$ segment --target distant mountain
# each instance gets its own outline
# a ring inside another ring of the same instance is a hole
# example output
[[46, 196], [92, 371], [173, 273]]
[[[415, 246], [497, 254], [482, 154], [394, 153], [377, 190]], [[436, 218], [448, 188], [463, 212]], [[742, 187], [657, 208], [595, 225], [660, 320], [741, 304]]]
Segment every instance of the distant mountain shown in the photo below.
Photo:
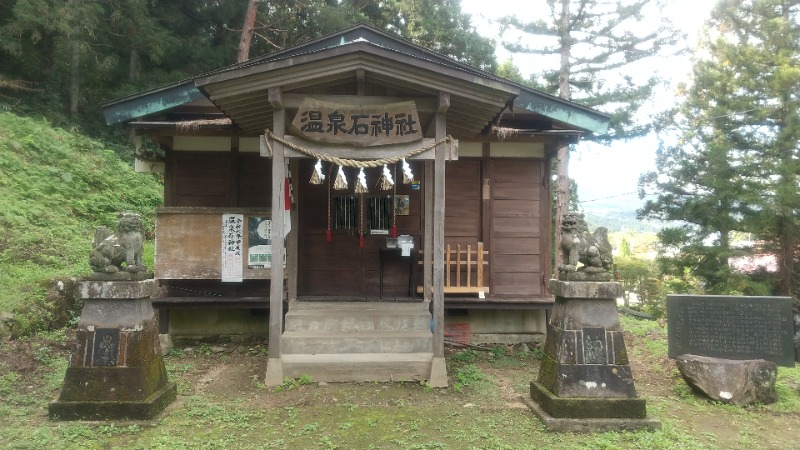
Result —
[[640, 221], [636, 219], [636, 209], [626, 209], [622, 207], [598, 207], [598, 205], [592, 205], [592, 207], [584, 209], [584, 213], [587, 223], [592, 230], [598, 227], [605, 227], [611, 232], [629, 231], [644, 232], [659, 232], [663, 226], [660, 222], [644, 221]]

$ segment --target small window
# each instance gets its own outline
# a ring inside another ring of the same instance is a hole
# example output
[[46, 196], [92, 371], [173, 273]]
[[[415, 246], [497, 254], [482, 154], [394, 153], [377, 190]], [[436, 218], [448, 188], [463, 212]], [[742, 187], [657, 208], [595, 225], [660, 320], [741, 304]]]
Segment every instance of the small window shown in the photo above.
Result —
[[[360, 213], [359, 208], [359, 196], [336, 196], [331, 199], [331, 228], [334, 230], [359, 230], [359, 217]], [[366, 198], [366, 209], [364, 219], [365, 230], [379, 230], [388, 231], [392, 225], [392, 211], [393, 203], [391, 195], [381, 197], [370, 197]]]
[[335, 230], [357, 230], [359, 223], [359, 200], [357, 196], [336, 196], [331, 199], [331, 228]]
[[389, 230], [392, 225], [392, 208], [393, 204], [391, 196], [386, 196], [382, 197], [372, 197], [368, 198], [368, 206], [366, 219], [367, 229], [370, 230]]

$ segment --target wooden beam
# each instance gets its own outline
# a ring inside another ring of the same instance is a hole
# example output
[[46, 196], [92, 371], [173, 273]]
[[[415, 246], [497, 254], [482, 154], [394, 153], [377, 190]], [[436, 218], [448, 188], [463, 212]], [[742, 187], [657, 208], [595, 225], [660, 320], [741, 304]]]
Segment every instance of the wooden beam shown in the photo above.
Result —
[[284, 105], [286, 109], [296, 109], [300, 107], [306, 97], [311, 97], [323, 101], [332, 103], [355, 104], [371, 106], [402, 102], [411, 100], [415, 102], [418, 112], [435, 112], [437, 109], [437, 99], [433, 97], [426, 97], [422, 96], [412, 97], [393, 97], [371, 96], [336, 95], [320, 94], [299, 94], [287, 93], [283, 95]]
[[[284, 278], [283, 256], [285, 252], [284, 231], [285, 174], [284, 145], [277, 141], [272, 141], [272, 148], [272, 241], [272, 257], [270, 291], [270, 297], [268, 363], [266, 379], [266, 385], [280, 385], [283, 381], [283, 374], [281, 356], [281, 341], [283, 322], [283, 298]], [[285, 111], [281, 108], [274, 111], [273, 118], [273, 133], [281, 138], [285, 134]], [[273, 106], [280, 105], [280, 88], [270, 88], [269, 99]]]
[[[288, 142], [301, 146], [309, 150], [316, 152], [347, 159], [371, 159], [388, 158], [400, 156], [412, 150], [425, 146], [431, 145], [436, 140], [432, 139], [425, 139], [418, 141], [407, 143], [368, 147], [358, 147], [326, 144], [310, 141], [292, 136], [287, 136], [283, 138]], [[296, 150], [289, 148], [285, 148], [285, 157], [292, 158], [312, 158], [312, 157]], [[417, 160], [434, 159], [434, 149], [430, 149], [410, 158]]]
[[[287, 271], [288, 273], [287, 280], [288, 302], [296, 301], [297, 297], [298, 275], [298, 244], [299, 222], [299, 210], [293, 209], [291, 213], [291, 230], [287, 238]], [[300, 172], [299, 161], [295, 159], [290, 161], [290, 165], [292, 189], [296, 197], [299, 196], [299, 176]], [[299, 204], [299, 199], [295, 198], [295, 204]]]
[[364, 69], [357, 69], [356, 72], [357, 92], [357, 96], [364, 96], [365, 92], [365, 81], [366, 77]]
[[284, 110], [282, 99], [282, 93], [280, 87], [270, 87], [268, 90], [268, 101], [274, 110]]
[[[433, 301], [434, 335], [434, 357], [444, 357], [444, 324], [443, 320], [444, 308], [444, 298], [443, 294], [444, 284], [444, 232], [445, 210], [445, 169], [446, 145], [439, 145], [436, 149], [436, 154], [434, 165], [433, 240]], [[446, 117], [445, 113], [438, 113], [437, 118], [437, 137], [446, 135]]]
[[423, 269], [423, 298], [427, 301], [432, 301], [432, 296], [433, 284], [432, 280], [433, 248], [433, 225], [434, 219], [433, 215], [434, 179], [434, 174], [433, 161], [425, 161], [424, 166], [424, 204], [425, 208], [424, 215], [424, 242]]
[[450, 106], [450, 95], [446, 92], [440, 91], [438, 94], [438, 103], [437, 114], [446, 114]]
[[[433, 271], [432, 275], [433, 289], [432, 303], [433, 307], [433, 359], [429, 384], [434, 387], [443, 387], [448, 385], [446, 363], [444, 356], [444, 233], [445, 209], [445, 164], [448, 146], [441, 144], [436, 147], [433, 175], [434, 186], [433, 223]], [[446, 113], [437, 113], [436, 130], [436, 136], [439, 140], [447, 135]]]

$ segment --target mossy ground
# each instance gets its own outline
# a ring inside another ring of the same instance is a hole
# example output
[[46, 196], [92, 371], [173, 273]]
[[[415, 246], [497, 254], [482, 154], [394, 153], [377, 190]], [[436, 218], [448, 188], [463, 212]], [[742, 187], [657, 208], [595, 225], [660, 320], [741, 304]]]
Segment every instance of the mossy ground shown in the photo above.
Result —
[[57, 397], [69, 356], [69, 338], [61, 331], [0, 343], [0, 448], [21, 449], [59, 448], [66, 449], [195, 449], [234, 448], [238, 450], [272, 448], [313, 449], [654, 449], [707, 449], [796, 448], [800, 421], [800, 369], [780, 369], [778, 384], [780, 401], [773, 405], [739, 408], [712, 403], [690, 391], [666, 356], [666, 347], [652, 343], [666, 340], [666, 332], [655, 323], [623, 321], [639, 394], [647, 400], [648, 415], [661, 421], [664, 427], [658, 432], [575, 434], [549, 433], [520, 400], [538, 371], [538, 351], [518, 354], [502, 346], [491, 352], [448, 350], [449, 389], [433, 389], [418, 383], [317, 384], [310, 380], [291, 380], [279, 389], [264, 387], [266, 347], [258, 342], [235, 344], [205, 344], [171, 351], [165, 358], [171, 381], [178, 383], [178, 399], [155, 421], [102, 423], [88, 422], [54, 422], [47, 420], [47, 404]]

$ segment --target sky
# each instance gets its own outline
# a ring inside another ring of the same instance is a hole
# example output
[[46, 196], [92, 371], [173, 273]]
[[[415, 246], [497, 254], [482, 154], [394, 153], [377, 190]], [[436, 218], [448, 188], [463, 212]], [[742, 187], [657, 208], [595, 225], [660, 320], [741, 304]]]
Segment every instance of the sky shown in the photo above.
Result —
[[[642, 205], [637, 194], [637, 185], [640, 174], [655, 169], [655, 152], [659, 143], [654, 135], [624, 143], [616, 143], [609, 147], [584, 143], [579, 144], [576, 151], [571, 154], [569, 169], [570, 176], [578, 181], [579, 195], [584, 210], [590, 211], [598, 204], [618, 203], [630, 211]], [[510, 38], [498, 36], [499, 28], [495, 20], [508, 15], [515, 15], [523, 20], [534, 17], [535, 5], [540, 5], [538, 11], [549, 12], [546, 0], [493, 0], [489, 9], [486, 0], [461, 0], [462, 11], [472, 15], [472, 22], [480, 34], [494, 39], [499, 43]], [[691, 70], [691, 63], [688, 55], [657, 59], [630, 69], [630, 75], [646, 78], [654, 71], [668, 82], [652, 101], [652, 111], [664, 109], [674, 101], [673, 91], [679, 82], [686, 81]], [[681, 28], [688, 35], [687, 46], [693, 46], [697, 35], [714, 4], [714, 0], [671, 0], [666, 8], [648, 22], [654, 23], [663, 15], [671, 19], [674, 26]], [[537, 64], [541, 65], [541, 57], [521, 54], [511, 55], [499, 44], [496, 51], [498, 61], [502, 62], [510, 58], [525, 77], [534, 72]], [[598, 172], [613, 174], [607, 177], [597, 176]], [[643, 26], [648, 26], [646, 20]]]

